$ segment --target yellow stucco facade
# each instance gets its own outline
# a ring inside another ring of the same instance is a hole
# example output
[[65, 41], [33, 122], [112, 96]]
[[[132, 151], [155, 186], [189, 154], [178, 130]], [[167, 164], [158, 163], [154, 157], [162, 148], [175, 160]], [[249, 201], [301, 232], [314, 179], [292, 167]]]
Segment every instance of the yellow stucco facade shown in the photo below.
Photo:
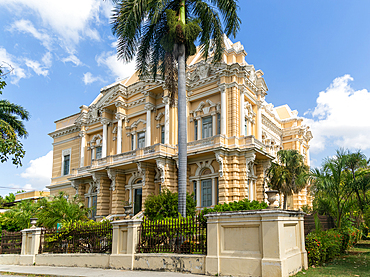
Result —
[[[153, 193], [158, 194], [161, 189], [167, 188], [173, 191], [177, 191], [177, 106], [170, 106], [169, 93], [162, 81], [149, 78], [141, 80], [135, 74], [129, 78], [119, 81], [101, 89], [100, 93], [89, 106], [81, 106], [79, 113], [56, 121], [56, 130], [49, 134], [54, 139], [53, 148], [53, 169], [51, 185], [49, 187], [52, 195], [61, 190], [73, 195], [78, 193], [87, 206], [92, 207], [96, 206], [96, 217], [124, 214], [124, 200], [133, 203], [137, 212], [147, 196]], [[188, 59], [187, 78], [188, 181], [187, 186], [188, 193], [194, 192], [198, 207], [210, 206], [221, 203], [244, 199], [264, 201], [266, 188], [265, 179], [266, 170], [279, 149], [296, 149], [305, 157], [305, 161], [309, 165], [309, 142], [312, 137], [309, 127], [302, 125], [302, 119], [286, 105], [275, 107], [264, 100], [268, 89], [261, 70], [257, 70], [245, 61], [246, 53], [239, 42], [233, 44], [229, 39], [225, 38], [225, 53], [221, 64], [213, 65], [204, 61], [199, 53]], [[306, 189], [288, 200], [288, 207], [296, 209], [311, 202]]]

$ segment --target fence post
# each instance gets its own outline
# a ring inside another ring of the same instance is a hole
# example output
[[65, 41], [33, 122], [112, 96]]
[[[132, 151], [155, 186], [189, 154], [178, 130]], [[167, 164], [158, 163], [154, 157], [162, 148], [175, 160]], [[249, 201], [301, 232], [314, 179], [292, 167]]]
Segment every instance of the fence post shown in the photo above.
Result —
[[35, 263], [35, 255], [39, 253], [38, 252], [40, 245], [40, 240], [41, 236], [42, 228], [28, 228], [30, 229], [25, 229], [21, 231], [22, 233], [22, 244], [20, 260], [20, 264], [23, 265], [30, 265]]
[[138, 219], [139, 220], [128, 220], [112, 221], [113, 228], [112, 249], [112, 254], [110, 258], [110, 267], [114, 268], [133, 269], [134, 267], [134, 256], [136, 252], [136, 248], [138, 243], [138, 230], [141, 224], [142, 220]]

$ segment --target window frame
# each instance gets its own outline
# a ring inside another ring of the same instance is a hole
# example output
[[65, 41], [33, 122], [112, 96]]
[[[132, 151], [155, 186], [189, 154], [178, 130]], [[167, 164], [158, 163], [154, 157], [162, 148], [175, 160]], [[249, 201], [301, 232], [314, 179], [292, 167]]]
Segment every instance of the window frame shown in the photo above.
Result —
[[202, 118], [202, 139], [208, 138], [213, 136], [213, 117], [211, 116], [207, 116]]
[[[147, 132], [137, 132], [137, 147], [136, 147], [137, 149], [144, 148], [145, 146], [145, 139], [146, 135], [145, 133]], [[142, 147], [140, 147], [140, 144], [142, 144]]]
[[[63, 150], [62, 151], [62, 157], [61, 172], [61, 176], [65, 176], [70, 175], [71, 169], [71, 148]], [[68, 172], [66, 175], [65, 164], [65, 160], [67, 156], [68, 158]]]

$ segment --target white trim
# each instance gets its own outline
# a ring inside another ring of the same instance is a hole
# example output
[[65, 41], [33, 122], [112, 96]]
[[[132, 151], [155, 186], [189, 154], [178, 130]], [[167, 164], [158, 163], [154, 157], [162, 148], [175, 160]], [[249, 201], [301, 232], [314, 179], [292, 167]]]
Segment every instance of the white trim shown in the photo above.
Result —
[[[71, 148], [63, 150], [62, 151], [62, 155], [61, 160], [62, 158], [61, 171], [61, 176], [65, 176], [70, 175], [71, 169], [71, 156], [72, 158], [71, 152]], [[66, 156], [69, 155], [69, 170], [68, 174], [64, 174], [64, 157]]]

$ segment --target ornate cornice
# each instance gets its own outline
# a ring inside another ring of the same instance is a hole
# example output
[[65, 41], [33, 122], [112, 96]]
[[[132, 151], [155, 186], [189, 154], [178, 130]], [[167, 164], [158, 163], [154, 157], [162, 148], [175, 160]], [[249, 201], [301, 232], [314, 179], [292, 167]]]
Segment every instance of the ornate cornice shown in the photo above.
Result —
[[81, 130], [82, 129], [78, 126], [74, 125], [72, 126], [66, 127], [62, 129], [59, 129], [55, 131], [48, 134], [50, 136], [54, 139], [62, 136], [77, 132]]

